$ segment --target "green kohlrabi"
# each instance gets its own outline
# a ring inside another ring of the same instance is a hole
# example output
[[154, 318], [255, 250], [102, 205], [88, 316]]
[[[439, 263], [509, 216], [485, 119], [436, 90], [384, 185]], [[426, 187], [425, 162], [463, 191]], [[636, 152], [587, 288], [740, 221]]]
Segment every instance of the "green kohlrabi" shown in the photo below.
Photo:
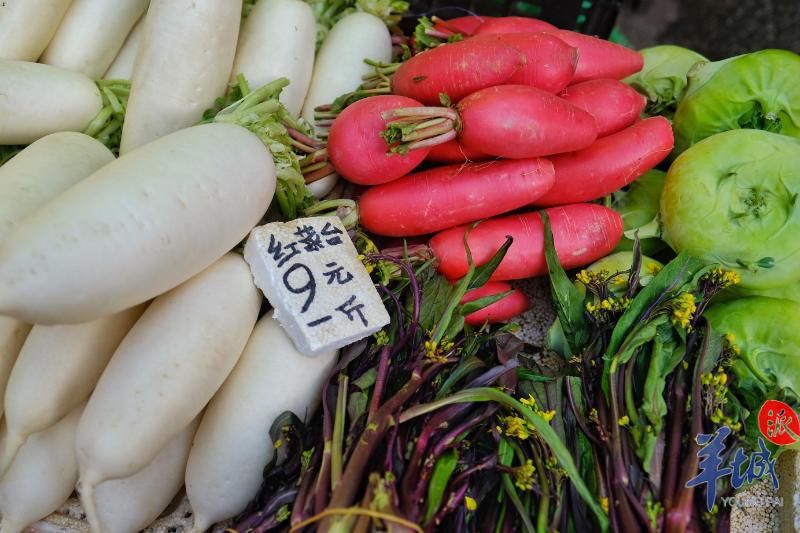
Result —
[[708, 61], [705, 57], [691, 50], [682, 47], [671, 45], [661, 45], [639, 50], [644, 58], [644, 66], [641, 71], [623, 80], [636, 90], [647, 98], [648, 102], [644, 112], [649, 116], [660, 115], [672, 117], [678, 104], [684, 96], [688, 84], [687, 75], [690, 69], [698, 63]]
[[800, 56], [787, 50], [775, 50], [771, 49], [743, 55], [716, 62], [699, 64], [690, 71], [688, 89], [674, 116], [675, 154], [679, 154], [695, 143], [716, 133], [740, 128], [764, 130], [800, 138]]
[[[729, 366], [736, 378], [731, 381], [731, 387], [750, 413], [749, 420], [753, 421], [764, 401], [768, 399], [780, 399], [796, 407], [800, 397], [800, 304], [788, 300], [764, 297], [751, 297], [710, 305], [705, 314], [715, 331], [725, 335], [734, 357]], [[754, 423], [748, 423], [748, 430], [752, 430]]]
[[669, 169], [662, 193], [660, 207], [663, 239], [677, 252], [685, 251], [710, 263], [717, 263], [741, 275], [741, 288], [761, 290], [786, 286], [800, 280], [800, 212], [796, 201], [800, 192], [800, 139], [758, 130], [734, 130], [712, 136], [695, 145], [676, 159]]
[[613, 198], [611, 207], [619, 213], [623, 221], [625, 235], [614, 250], [621, 251], [632, 251], [634, 233], [638, 231], [643, 254], [653, 255], [664, 249], [664, 244], [658, 236], [660, 231], [658, 218], [660, 197], [666, 173], [655, 169], [647, 172], [628, 186], [627, 190], [621, 190], [613, 194]]

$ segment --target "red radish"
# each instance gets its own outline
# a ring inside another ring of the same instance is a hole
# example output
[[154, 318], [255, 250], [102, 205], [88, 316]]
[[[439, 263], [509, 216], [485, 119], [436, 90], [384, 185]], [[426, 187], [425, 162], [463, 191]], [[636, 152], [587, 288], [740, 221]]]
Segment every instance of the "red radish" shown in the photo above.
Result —
[[529, 85], [555, 94], [561, 91], [572, 82], [578, 61], [578, 50], [557, 37], [544, 32], [505, 33], [477, 36], [472, 40], [494, 40], [513, 47], [518, 50], [525, 60], [524, 65], [515, 72], [504, 84]]
[[521, 160], [498, 160], [490, 162], [445, 166], [414, 173], [388, 183], [371, 188], [359, 199], [359, 213], [361, 224], [369, 231], [382, 235], [399, 237], [421, 235], [508, 212], [527, 205], [549, 190], [553, 183], [553, 166], [547, 159], [534, 158]]
[[628, 85], [620, 81], [612, 79], [599, 79], [587, 81], [572, 85], [563, 91], [559, 96], [592, 115], [597, 122], [598, 138], [615, 133], [631, 125], [638, 119], [648, 100]]
[[[522, 279], [547, 274], [547, 268], [544, 253], [544, 227], [539, 214], [533, 212], [486, 220], [470, 231], [467, 241], [475, 264], [480, 265], [489, 261], [505, 242], [507, 236], [512, 236], [514, 240], [500, 264], [491, 277], [492, 280]], [[615, 211], [597, 204], [574, 204], [545, 210], [550, 218], [556, 251], [561, 264], [566, 270], [589, 264], [611, 252], [622, 236], [623, 230], [622, 218]], [[468, 272], [468, 264], [464, 243], [464, 236], [468, 226], [461, 226], [438, 233], [430, 240], [429, 245], [438, 262], [438, 271], [449, 279], [459, 279]]]
[[538, 206], [558, 205], [589, 201], [605, 196], [627, 185], [666, 158], [673, 148], [674, 140], [670, 123], [665, 117], [657, 116], [640, 121], [622, 131], [598, 140], [588, 148], [573, 153], [556, 156], [551, 159], [556, 170], [556, 182], [551, 190], [534, 202]]
[[440, 32], [448, 34], [460, 34], [464, 36], [470, 36], [474, 34], [476, 29], [487, 21], [496, 18], [492, 17], [473, 15], [468, 15], [445, 20], [440, 19], [437, 17], [431, 17], [434, 24], [434, 29]]
[[530, 307], [530, 302], [524, 293], [505, 282], [487, 282], [484, 286], [467, 292], [461, 300], [461, 304], [467, 303], [485, 297], [512, 291], [512, 292], [499, 300], [479, 310], [469, 314], [465, 318], [465, 323], [476, 328], [486, 323], [492, 323], [505, 322], [527, 311]]
[[426, 160], [441, 163], [462, 163], [467, 162], [480, 161], [493, 158], [493, 157], [474, 150], [467, 149], [461, 145], [455, 139], [444, 143], [436, 145], [431, 148]]
[[474, 35], [499, 34], [505, 34], [531, 32], [537, 32], [549, 30], [556, 30], [557, 28], [551, 24], [541, 20], [528, 17], [508, 16], [506, 17], [499, 17], [488, 20], [475, 29]]
[[478, 39], [469, 39], [462, 41], [451, 43], [427, 50], [402, 63], [392, 77], [392, 89], [393, 93], [415, 99], [427, 105], [440, 105], [440, 95], [444, 92], [454, 103], [479, 89], [505, 83], [523, 65], [525, 60], [515, 48], [494, 40]]
[[454, 107], [422, 107], [397, 109], [384, 113], [385, 118], [395, 117], [389, 123], [383, 135], [394, 151], [408, 151], [423, 147], [428, 148], [457, 138], [460, 144], [466, 148], [499, 157], [521, 159], [575, 151], [590, 146], [597, 136], [595, 119], [589, 114], [557, 96], [533, 87], [521, 85], [501, 85], [480, 90], [463, 99]]
[[643, 68], [644, 62], [643, 57], [639, 52], [605, 40], [567, 30], [553, 30], [548, 32], [558, 37], [570, 45], [578, 49], [579, 59], [577, 67], [572, 83], [577, 83], [593, 79], [602, 79], [606, 78], [621, 79], [637, 72]]
[[411, 106], [420, 106], [419, 102], [402, 96], [386, 95], [379, 95], [360, 100], [344, 109], [334, 122], [330, 130], [328, 140], [328, 153], [331, 162], [339, 174], [354, 183], [371, 185], [388, 182], [406, 174], [422, 162], [428, 154], [428, 148], [417, 149], [402, 155], [388, 152], [386, 141], [382, 138], [381, 133], [386, 126], [386, 120], [380, 115], [385, 111]]
[[463, 99], [457, 106], [461, 119], [460, 141], [466, 148], [479, 150], [497, 156], [517, 159], [543, 156], [579, 150], [592, 144], [597, 135], [595, 120], [591, 115], [562, 99], [534, 87], [519, 85], [494, 86], [478, 91]]

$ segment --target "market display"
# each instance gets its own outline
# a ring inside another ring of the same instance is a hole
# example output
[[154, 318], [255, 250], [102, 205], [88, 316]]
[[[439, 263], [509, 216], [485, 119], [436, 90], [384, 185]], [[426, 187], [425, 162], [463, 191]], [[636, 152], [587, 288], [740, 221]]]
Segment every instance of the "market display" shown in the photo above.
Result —
[[[667, 44], [638, 51], [529, 17], [420, 17], [405, 34], [409, 4], [401, 0], [127, 0], [3, 1], [0, 12], [0, 533], [37, 529], [75, 495], [92, 533], [137, 532], [151, 525], [182, 491], [191, 506], [192, 531], [625, 531], [730, 531], [731, 508], [717, 503], [760, 480], [778, 487], [774, 461], [798, 436], [800, 322], [800, 56], [787, 50], [764, 50], [712, 62], [691, 50]], [[540, 346], [522, 342], [515, 320], [533, 306], [551, 306], [556, 316]], [[534, 303], [517, 283], [537, 276], [547, 281], [552, 301]]]

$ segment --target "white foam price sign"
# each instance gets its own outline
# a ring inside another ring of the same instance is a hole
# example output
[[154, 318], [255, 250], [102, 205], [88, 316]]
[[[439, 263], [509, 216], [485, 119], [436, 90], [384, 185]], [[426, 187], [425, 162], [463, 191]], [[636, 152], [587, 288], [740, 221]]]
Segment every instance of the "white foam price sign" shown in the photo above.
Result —
[[284, 223], [271, 223], [255, 228], [251, 233], [245, 246], [244, 257], [249, 264], [257, 286], [261, 289], [275, 310], [274, 316], [291, 337], [299, 351], [311, 355], [339, 348], [372, 334], [389, 323], [389, 316], [375, 287], [342, 223], [338, 217], [308, 217]]

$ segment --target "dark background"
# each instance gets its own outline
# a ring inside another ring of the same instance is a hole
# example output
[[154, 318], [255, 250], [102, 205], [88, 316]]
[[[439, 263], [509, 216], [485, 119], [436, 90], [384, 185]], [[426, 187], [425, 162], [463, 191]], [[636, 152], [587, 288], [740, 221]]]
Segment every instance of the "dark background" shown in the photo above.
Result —
[[716, 60], [765, 48], [784, 48], [800, 53], [800, 0], [640, 0], [637, 7], [635, 2], [626, 2], [618, 19], [618, 27], [634, 46], [638, 48], [660, 44], [676, 44], [695, 50], [712, 60]]

